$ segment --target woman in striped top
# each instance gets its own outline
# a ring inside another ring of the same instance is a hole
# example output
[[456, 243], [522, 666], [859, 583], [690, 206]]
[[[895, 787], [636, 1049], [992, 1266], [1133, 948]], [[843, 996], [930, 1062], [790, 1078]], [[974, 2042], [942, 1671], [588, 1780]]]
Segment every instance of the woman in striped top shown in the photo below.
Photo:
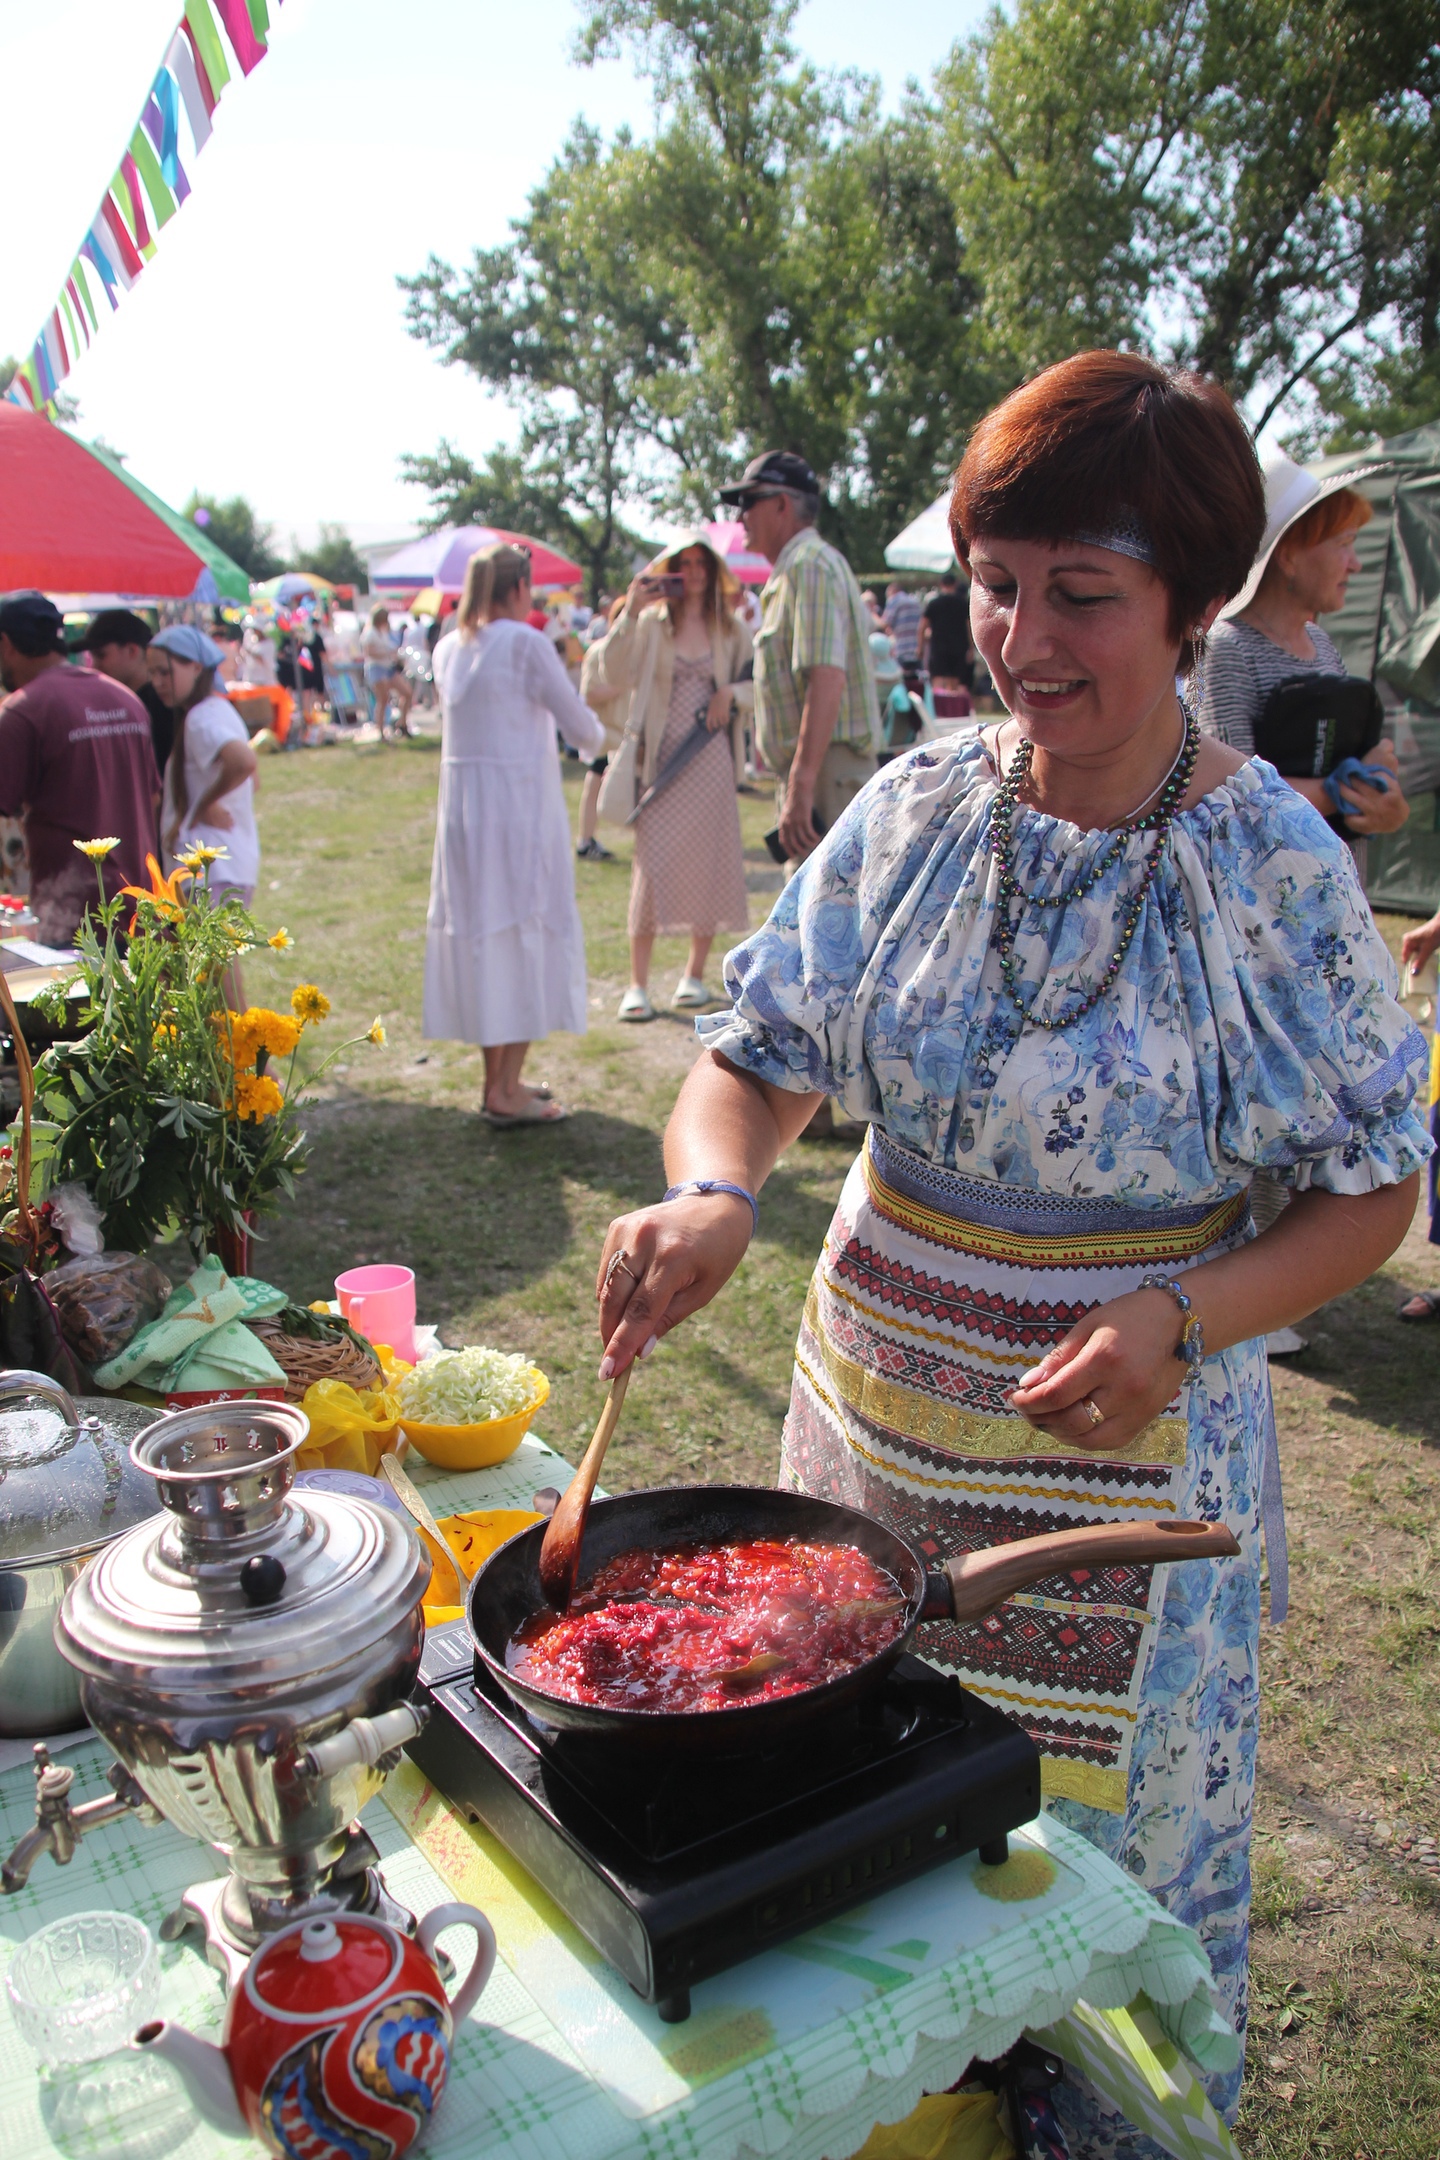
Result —
[[[1248, 756], [1255, 753], [1255, 724], [1276, 687], [1304, 676], [1346, 676], [1344, 661], [1315, 618], [1342, 606], [1350, 577], [1360, 567], [1353, 542], [1373, 513], [1366, 499], [1338, 478], [1323, 483], [1279, 453], [1266, 460], [1267, 530], [1246, 586], [1210, 632], [1199, 716], [1201, 728]], [[1388, 787], [1339, 784], [1347, 837], [1395, 831], [1409, 818], [1393, 743], [1386, 738], [1365, 759], [1393, 776]], [[1290, 776], [1290, 784], [1326, 816], [1334, 815], [1334, 803], [1322, 780]], [[1363, 882], [1363, 846], [1352, 847]]]

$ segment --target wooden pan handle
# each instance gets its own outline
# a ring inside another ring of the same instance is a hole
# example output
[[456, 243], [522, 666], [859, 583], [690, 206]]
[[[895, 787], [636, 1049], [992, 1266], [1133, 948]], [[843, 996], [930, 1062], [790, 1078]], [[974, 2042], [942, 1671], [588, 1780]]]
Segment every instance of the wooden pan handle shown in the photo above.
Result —
[[965, 1625], [984, 1617], [1014, 1593], [1030, 1587], [1049, 1576], [1081, 1568], [1100, 1568], [1120, 1563], [1145, 1563], [1233, 1557], [1241, 1551], [1237, 1540], [1225, 1524], [1182, 1520], [1164, 1524], [1101, 1524], [1027, 1538], [969, 1553], [947, 1563], [941, 1573], [930, 1578], [922, 1618], [951, 1617]]

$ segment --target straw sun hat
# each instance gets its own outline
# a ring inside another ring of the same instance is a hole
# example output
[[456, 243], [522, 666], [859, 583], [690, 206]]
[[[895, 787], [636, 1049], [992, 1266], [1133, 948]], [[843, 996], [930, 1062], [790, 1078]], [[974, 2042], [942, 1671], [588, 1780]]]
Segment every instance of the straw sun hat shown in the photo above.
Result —
[[728, 599], [733, 601], [740, 589], [738, 581], [710, 536], [703, 529], [696, 527], [683, 532], [674, 539], [647, 565], [644, 576], [657, 576], [672, 571], [677, 558], [692, 546], [701, 547], [714, 558], [718, 567], [720, 588]]
[[1276, 546], [1305, 513], [1327, 498], [1355, 486], [1361, 480], [1380, 469], [1376, 464], [1348, 470], [1320, 480], [1280, 451], [1270, 451], [1262, 461], [1267, 513], [1267, 521], [1261, 546], [1242, 590], [1221, 610], [1219, 620], [1229, 619], [1244, 610], [1254, 599]]

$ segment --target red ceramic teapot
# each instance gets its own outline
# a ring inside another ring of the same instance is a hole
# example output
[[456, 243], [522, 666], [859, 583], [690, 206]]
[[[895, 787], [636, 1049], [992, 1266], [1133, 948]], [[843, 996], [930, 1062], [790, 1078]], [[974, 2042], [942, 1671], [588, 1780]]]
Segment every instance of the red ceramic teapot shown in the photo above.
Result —
[[[163, 2020], [141, 2027], [132, 2044], [172, 2061], [202, 2114], [230, 2134], [254, 2133], [279, 2160], [398, 2160], [427, 2125], [446, 2083], [454, 2021], [463, 2020], [487, 1983], [497, 1954], [493, 1931], [478, 1910], [466, 1904], [447, 1904], [426, 1915], [413, 1940], [377, 1918], [353, 1913], [302, 1922], [280, 1931], [257, 1951], [229, 1999], [219, 2048]], [[445, 1927], [464, 1922], [477, 1936], [477, 1953], [466, 1980], [448, 2001], [433, 1959], [434, 1942]]]

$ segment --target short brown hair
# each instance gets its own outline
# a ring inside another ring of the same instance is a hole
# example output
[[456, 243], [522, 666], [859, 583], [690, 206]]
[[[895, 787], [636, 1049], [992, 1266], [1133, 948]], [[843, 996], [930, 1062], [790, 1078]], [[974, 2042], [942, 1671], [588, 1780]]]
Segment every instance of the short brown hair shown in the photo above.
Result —
[[957, 554], [967, 565], [972, 544], [982, 535], [1060, 545], [1083, 531], [1095, 533], [1129, 522], [1141, 525], [1154, 551], [1156, 572], [1171, 594], [1169, 633], [1182, 643], [1209, 603], [1240, 591], [1260, 546], [1266, 521], [1263, 479], [1250, 438], [1224, 391], [1195, 373], [1162, 367], [1136, 354], [1098, 350], [1058, 362], [1010, 394], [975, 430], [955, 478], [949, 515]]

